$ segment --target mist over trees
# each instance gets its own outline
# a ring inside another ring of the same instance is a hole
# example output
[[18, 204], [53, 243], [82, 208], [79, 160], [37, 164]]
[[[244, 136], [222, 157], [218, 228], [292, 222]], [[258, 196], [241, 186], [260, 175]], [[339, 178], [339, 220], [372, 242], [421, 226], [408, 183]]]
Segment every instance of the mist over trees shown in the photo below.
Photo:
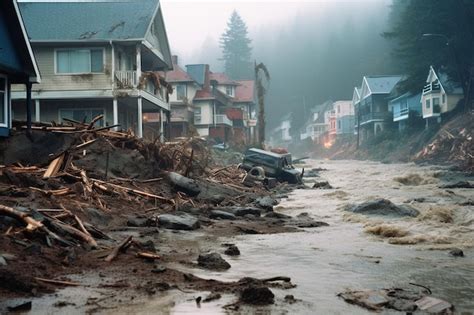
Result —
[[473, 60], [474, 48], [474, 0], [394, 0], [389, 20], [389, 30], [383, 35], [395, 43], [397, 48], [393, 52], [393, 58], [397, 63], [398, 67], [408, 76], [404, 84], [405, 90], [419, 90], [423, 85], [426, 78], [428, 66], [432, 65], [438, 68], [442, 66], [451, 77], [463, 82], [463, 87], [466, 88], [466, 83]]
[[323, 6], [317, 11], [306, 14], [302, 13], [289, 23], [277, 29], [263, 29], [254, 40], [254, 52], [258, 59], [264, 61], [272, 74], [272, 80], [269, 90], [267, 103], [267, 120], [270, 128], [275, 126], [283, 115], [293, 112], [293, 132], [297, 133], [308, 115], [310, 108], [329, 99], [336, 100], [351, 99], [354, 87], [361, 84], [363, 75], [386, 74], [398, 74], [399, 70], [392, 65], [391, 54], [391, 44], [380, 35], [386, 30], [388, 16], [390, 9], [388, 1], [355, 2], [334, 3]]
[[238, 11], [233, 11], [228, 23], [227, 28], [220, 38], [220, 46], [222, 49], [222, 59], [224, 62], [224, 70], [226, 74], [233, 79], [237, 80], [246, 79], [251, 79], [253, 74], [251, 56], [252, 55], [251, 42], [248, 36], [248, 31], [245, 23], [237, 12]]

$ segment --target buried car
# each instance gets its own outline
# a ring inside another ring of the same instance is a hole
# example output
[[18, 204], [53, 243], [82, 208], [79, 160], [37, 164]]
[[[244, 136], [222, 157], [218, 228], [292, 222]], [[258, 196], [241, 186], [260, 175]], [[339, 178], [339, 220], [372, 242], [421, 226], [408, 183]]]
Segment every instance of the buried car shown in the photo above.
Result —
[[287, 153], [281, 154], [254, 148], [246, 150], [241, 167], [247, 171], [249, 171], [255, 167], [262, 167], [265, 173], [265, 176], [275, 178], [280, 181], [285, 181], [292, 184], [302, 184], [301, 173], [292, 166], [291, 161], [291, 154]]

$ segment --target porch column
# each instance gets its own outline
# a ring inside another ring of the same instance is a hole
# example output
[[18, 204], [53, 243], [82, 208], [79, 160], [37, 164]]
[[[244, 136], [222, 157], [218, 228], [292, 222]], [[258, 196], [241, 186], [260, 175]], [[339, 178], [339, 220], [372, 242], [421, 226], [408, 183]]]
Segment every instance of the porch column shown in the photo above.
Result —
[[171, 138], [171, 113], [170, 111], [166, 111], [167, 127], [168, 131], [167, 129], [167, 139], [170, 140]]
[[138, 109], [137, 113], [138, 117], [137, 121], [137, 136], [138, 138], [142, 138], [143, 136], [143, 123], [142, 104], [142, 98], [140, 97], [138, 97], [137, 102], [137, 109]]
[[41, 121], [40, 118], [40, 101], [41, 100], [37, 99], [35, 101], [35, 120], [36, 122], [40, 122]]
[[[115, 97], [113, 100], [113, 125], [117, 125], [118, 123], [118, 101]], [[118, 131], [118, 127], [115, 127], [114, 130]]]
[[163, 109], [160, 108], [160, 142], [163, 143], [164, 141], [164, 121], [163, 116], [164, 114]]
[[137, 82], [139, 82], [142, 74], [141, 65], [141, 44], [138, 44], [136, 48], [136, 63], [137, 71], [136, 69], [137, 75]]
[[27, 82], [26, 85], [26, 105], [27, 131], [30, 132], [31, 132], [32, 119], [32, 101], [31, 96], [32, 88], [32, 84], [31, 82]]

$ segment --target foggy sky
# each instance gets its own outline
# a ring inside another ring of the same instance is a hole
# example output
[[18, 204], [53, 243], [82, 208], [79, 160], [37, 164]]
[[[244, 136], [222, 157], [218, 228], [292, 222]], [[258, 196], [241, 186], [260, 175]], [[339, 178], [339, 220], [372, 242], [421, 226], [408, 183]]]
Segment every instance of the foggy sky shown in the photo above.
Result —
[[248, 0], [161, 0], [164, 18], [172, 53], [180, 55], [180, 64], [204, 62], [212, 63], [212, 60], [199, 60], [205, 58], [200, 55], [206, 46], [212, 45], [210, 51], [215, 51], [218, 47], [219, 38], [226, 28], [228, 20], [233, 10], [237, 10], [248, 26], [250, 39], [263, 31], [268, 31], [269, 36], [272, 36], [271, 29], [277, 29], [292, 22], [298, 16], [313, 16], [317, 18], [318, 12], [329, 6], [336, 6], [340, 8], [341, 15], [348, 14], [344, 10], [344, 4], [358, 2], [362, 5], [372, 2], [381, 2], [381, 0], [260, 0], [254, 1]]

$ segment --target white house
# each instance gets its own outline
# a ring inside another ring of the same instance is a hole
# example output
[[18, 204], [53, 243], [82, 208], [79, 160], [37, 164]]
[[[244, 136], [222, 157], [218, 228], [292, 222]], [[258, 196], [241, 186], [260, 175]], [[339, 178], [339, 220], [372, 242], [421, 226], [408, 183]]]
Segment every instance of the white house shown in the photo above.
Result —
[[428, 127], [429, 121], [434, 121], [441, 122], [441, 114], [446, 113], [454, 109], [460, 100], [463, 99], [463, 90], [459, 83], [456, 82], [449, 78], [447, 74], [441, 70], [437, 71], [430, 65], [430, 68], [426, 83], [423, 89], [421, 100], [422, 106], [422, 115], [425, 120]]

